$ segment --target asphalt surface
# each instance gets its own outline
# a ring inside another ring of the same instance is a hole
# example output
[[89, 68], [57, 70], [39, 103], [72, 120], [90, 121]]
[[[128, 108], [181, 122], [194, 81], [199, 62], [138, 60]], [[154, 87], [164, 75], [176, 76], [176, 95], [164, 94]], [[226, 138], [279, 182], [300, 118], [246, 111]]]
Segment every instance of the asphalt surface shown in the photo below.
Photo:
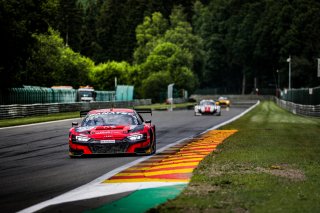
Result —
[[[133, 161], [139, 158], [139, 156], [107, 156], [91, 157], [71, 159], [68, 155], [68, 132], [72, 122], [71, 120], [64, 120], [64, 121], [19, 127], [0, 129], [0, 202], [1, 212], [15, 212], [59, 195], [87, 183], [100, 176], [125, 164]], [[158, 149], [172, 143], [185, 138], [194, 136], [241, 113], [249, 107], [231, 107], [229, 110], [223, 109], [221, 116], [194, 116], [193, 110], [161, 111], [154, 111], [152, 117], [147, 115], [143, 116], [146, 119], [151, 119], [156, 126], [157, 144]], [[80, 119], [75, 119], [73, 121], [80, 121]]]

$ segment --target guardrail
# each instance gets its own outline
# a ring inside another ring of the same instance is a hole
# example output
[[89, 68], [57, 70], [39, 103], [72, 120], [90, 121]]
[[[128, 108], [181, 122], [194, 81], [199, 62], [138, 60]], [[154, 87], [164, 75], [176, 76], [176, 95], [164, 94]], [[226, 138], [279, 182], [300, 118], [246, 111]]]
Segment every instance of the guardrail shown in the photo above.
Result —
[[306, 105], [298, 104], [291, 102], [279, 99], [280, 98], [275, 98], [276, 102], [280, 107], [285, 109], [293, 113], [294, 114], [303, 115], [305, 116], [320, 117], [320, 105]]
[[85, 110], [98, 109], [115, 107], [119, 108], [123, 107], [123, 108], [136, 106], [143, 105], [151, 105], [151, 99], [138, 99], [133, 101], [126, 101], [104, 102], [84, 102], [64, 103], [60, 103], [38, 104], [24, 104], [4, 105], [0, 105], [0, 119], [15, 118], [30, 116], [37, 115], [42, 115], [63, 112], [69, 112]]
[[269, 95], [236, 95], [232, 94], [226, 95], [216, 94], [208, 95], [194, 94], [190, 96], [190, 99], [193, 99], [197, 101], [198, 102], [204, 99], [210, 99], [217, 100], [220, 96], [227, 97], [231, 100], [231, 104], [234, 103], [238, 102], [251, 100], [254, 101], [261, 100], [259, 101], [266, 100], [273, 100], [271, 99], [275, 96]]

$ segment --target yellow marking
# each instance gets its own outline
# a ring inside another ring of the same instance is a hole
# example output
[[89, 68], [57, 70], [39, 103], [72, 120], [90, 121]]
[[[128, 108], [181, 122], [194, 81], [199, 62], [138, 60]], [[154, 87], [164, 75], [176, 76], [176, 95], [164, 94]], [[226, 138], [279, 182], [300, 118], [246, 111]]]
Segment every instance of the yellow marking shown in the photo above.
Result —
[[[103, 183], [113, 183], [136, 182], [189, 182], [189, 178], [178, 179], [172, 178], [173, 179], [167, 178], [148, 178], [148, 176], [164, 175], [175, 174], [189, 174], [193, 172], [194, 168], [174, 169], [174, 168], [182, 166], [197, 166], [203, 158], [216, 149], [217, 145], [224, 141], [228, 137], [237, 132], [237, 130], [212, 130], [204, 134], [201, 138], [193, 140], [191, 143], [180, 146], [169, 147], [166, 151], [175, 150], [178, 152], [174, 153], [166, 153], [155, 156], [149, 159], [149, 161], [143, 162], [126, 170], [115, 175], [114, 177], [122, 177], [124, 178], [107, 180], [103, 181]], [[127, 177], [142, 176], [145, 178], [125, 178]], [[152, 171], [159, 169], [164, 169], [168, 167], [168, 170], [160, 171]], [[125, 171], [131, 171], [133, 170], [138, 170], [138, 172], [129, 173]], [[187, 162], [189, 161], [198, 161], [196, 162]]]
[[185, 157], [177, 156], [176, 155], [169, 158], [165, 159], [164, 158], [161, 162], [163, 163], [177, 160], [190, 160], [199, 159], [199, 160], [203, 159], [203, 156], [202, 155], [196, 156], [183, 156]]
[[127, 171], [134, 170], [152, 170], [166, 168], [172, 168], [184, 166], [195, 166], [199, 164], [199, 162], [192, 162], [190, 163], [178, 163], [166, 165], [158, 165], [147, 167], [142, 167], [136, 168], [132, 167], [128, 169], [127, 170]]
[[200, 149], [209, 149], [214, 148], [218, 145], [213, 145], [207, 144], [209, 145], [193, 145], [187, 146], [184, 148], [183, 148], [179, 150], [191, 149], [195, 148]]
[[187, 183], [191, 180], [189, 179], [164, 179], [156, 178], [158, 179], [150, 178], [137, 178], [133, 179], [116, 179], [106, 180], [101, 183], [122, 183], [139, 182], [180, 182]]
[[197, 157], [199, 158], [191, 158], [183, 159], [179, 158], [175, 159], [171, 159], [170, 161], [161, 162], [158, 164], [162, 165], [164, 164], [168, 164], [171, 163], [169, 164], [178, 163], [184, 162], [195, 161], [200, 161], [203, 159], [201, 158]]
[[143, 172], [129, 173], [125, 173], [125, 171], [117, 174], [114, 176], [143, 176], [148, 177], [146, 176], [163, 175], [172, 174], [187, 173], [191, 173], [193, 170], [193, 168], [189, 168], [185, 169], [181, 169], [169, 170], [164, 171], [148, 172]]
[[136, 168], [138, 169], [144, 167], [150, 167], [160, 165], [170, 165], [178, 163], [196, 163], [194, 162], [189, 162], [192, 161], [200, 161], [204, 158], [197, 157], [199, 158], [188, 158], [186, 159], [176, 158], [165, 161], [161, 161], [152, 163], [141, 163], [130, 168]]

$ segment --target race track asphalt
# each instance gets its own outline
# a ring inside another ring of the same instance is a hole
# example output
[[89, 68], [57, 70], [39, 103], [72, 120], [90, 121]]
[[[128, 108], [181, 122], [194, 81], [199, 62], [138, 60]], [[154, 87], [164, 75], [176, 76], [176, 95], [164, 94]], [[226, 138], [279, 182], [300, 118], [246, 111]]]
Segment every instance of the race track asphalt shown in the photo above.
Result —
[[[70, 159], [68, 155], [68, 132], [73, 120], [80, 122], [80, 119], [75, 119], [34, 125], [0, 129], [0, 202], [1, 212], [15, 212], [59, 195], [87, 183], [100, 176], [123, 165], [133, 161], [139, 158], [139, 156], [104, 156]], [[193, 110], [161, 111], [154, 111], [152, 117], [148, 115], [144, 115], [145, 119], [151, 119], [156, 126], [157, 144], [158, 149], [182, 139], [194, 136], [243, 112], [250, 106], [245, 107], [231, 107], [229, 110], [223, 109], [221, 116], [194, 116]]]

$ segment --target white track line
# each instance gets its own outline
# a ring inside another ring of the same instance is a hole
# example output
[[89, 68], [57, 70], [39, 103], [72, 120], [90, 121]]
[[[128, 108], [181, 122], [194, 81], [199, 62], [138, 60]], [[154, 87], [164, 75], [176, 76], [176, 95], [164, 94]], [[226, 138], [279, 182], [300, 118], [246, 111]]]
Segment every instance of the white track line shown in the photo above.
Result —
[[[83, 200], [121, 193], [131, 191], [149, 188], [155, 188], [165, 186], [175, 185], [180, 184], [185, 184], [185, 182], [149, 182], [127, 183], [113, 183], [103, 184], [102, 182], [107, 179], [126, 169], [135, 165], [152, 157], [153, 156], [146, 156], [124, 165], [113, 170], [101, 176], [90, 182], [75, 189], [65, 193], [61, 195], [19, 211], [19, 213], [27, 213], [34, 212], [49, 206], [52, 205], [75, 201]], [[260, 102], [258, 101], [257, 103], [240, 114], [227, 121], [217, 125], [205, 131], [201, 134], [208, 132], [208, 131], [216, 129], [233, 121], [239, 118], [257, 106]], [[185, 141], [194, 138], [192, 137], [188, 137], [175, 142], [164, 147], [158, 150], [157, 153], [160, 153], [169, 148]]]
[[80, 119], [80, 116], [78, 119], [78, 117], [76, 118], [67, 119], [59, 120], [44, 122], [42, 122], [29, 124], [21, 125], [13, 126], [5, 127], [1, 127], [0, 130], [4, 129], [8, 129], [17, 128], [24, 127], [33, 126], [46, 124], [55, 123], [74, 120]]

